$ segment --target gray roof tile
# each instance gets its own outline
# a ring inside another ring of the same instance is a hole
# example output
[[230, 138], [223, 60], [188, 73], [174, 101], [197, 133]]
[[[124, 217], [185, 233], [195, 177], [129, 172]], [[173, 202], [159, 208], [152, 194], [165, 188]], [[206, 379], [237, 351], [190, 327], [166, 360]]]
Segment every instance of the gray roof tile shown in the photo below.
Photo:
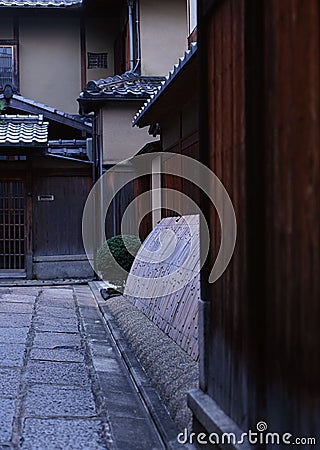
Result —
[[138, 112], [135, 116], [132, 122], [132, 126], [139, 125], [139, 121], [150, 107], [152, 106], [159, 97], [168, 87], [173, 81], [190, 60], [197, 50], [197, 43], [192, 43], [190, 49], [185, 52], [184, 56], [179, 59], [178, 63], [174, 65], [173, 69], [171, 70], [165, 80], [152, 96], [146, 102]]
[[[79, 129], [86, 129], [86, 131], [90, 132], [92, 127], [91, 119], [79, 115], [69, 114], [58, 110], [54, 108], [39, 102], [26, 98], [15, 93], [12, 93], [12, 96], [9, 101], [9, 106], [15, 109], [30, 113], [34, 115], [42, 114], [48, 119], [53, 118], [49, 116], [58, 116], [65, 119], [69, 122], [70, 126], [74, 126]], [[0, 100], [2, 101], [6, 100], [4, 96], [3, 90], [0, 86]]]
[[0, 115], [0, 144], [8, 145], [41, 144], [46, 144], [48, 137], [48, 127], [49, 123], [43, 121], [43, 116], [5, 115]]
[[60, 155], [70, 157], [87, 157], [87, 151], [86, 140], [63, 140], [52, 140], [48, 141], [48, 146], [47, 153], [56, 155]]
[[81, 5], [83, 0], [0, 0], [0, 7], [29, 7], [33, 8], [54, 7], [54, 8], [59, 7], [65, 7], [77, 5]]
[[139, 74], [132, 72], [126, 72], [126, 73], [112, 77], [110, 77], [96, 81], [89, 81], [84, 91], [80, 97], [84, 98], [88, 97], [113, 98], [146, 98], [155, 93], [164, 80], [166, 78], [162, 77], [140, 76]]

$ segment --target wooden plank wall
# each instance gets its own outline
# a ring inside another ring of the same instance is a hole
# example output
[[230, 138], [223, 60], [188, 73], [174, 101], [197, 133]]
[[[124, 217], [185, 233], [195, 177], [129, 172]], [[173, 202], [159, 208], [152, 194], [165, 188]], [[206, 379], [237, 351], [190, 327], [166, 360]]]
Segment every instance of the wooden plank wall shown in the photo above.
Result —
[[[140, 177], [136, 178], [133, 182], [133, 192], [134, 198], [136, 198], [145, 192], [149, 192], [151, 188], [151, 175], [147, 175]], [[143, 242], [152, 229], [152, 213], [148, 213], [142, 220], [139, 227], [139, 237]], [[142, 212], [141, 214], [142, 207], [139, 200], [137, 203], [137, 217], [141, 218]], [[149, 209], [151, 209], [151, 198], [150, 200]], [[151, 167], [150, 170], [151, 173]], [[146, 199], [143, 200], [146, 201]]]
[[[171, 170], [180, 171], [183, 175], [183, 167], [174, 167], [171, 159], [164, 160], [163, 167], [162, 185], [164, 189], [169, 189], [177, 191], [177, 194], [171, 192], [167, 194], [163, 193], [164, 198], [163, 199], [164, 204], [170, 206], [162, 211], [162, 217], [176, 216], [178, 211], [183, 209], [185, 214], [193, 214], [197, 212], [189, 208], [185, 209], [185, 206], [181, 200], [179, 193], [181, 192], [194, 201], [198, 206], [200, 197], [199, 190], [191, 183], [182, 177], [179, 177], [167, 174]], [[172, 147], [164, 149], [165, 152], [176, 153], [191, 157], [197, 160], [199, 159], [199, 136], [198, 131], [184, 138], [181, 137]]]
[[267, 413], [271, 423], [311, 437], [317, 429], [319, 446], [320, 390], [320, 364], [318, 347], [320, 340], [319, 320], [320, 316], [320, 198], [320, 3], [316, 0], [302, 2], [291, 0], [273, 0], [265, 4], [264, 14], [265, 44], [265, 103], [266, 107], [265, 126], [266, 147], [265, 151], [266, 219], [266, 328], [267, 332], [266, 347], [266, 385]]
[[206, 385], [202, 386], [231, 418], [246, 431], [263, 418], [274, 431], [287, 431], [299, 436], [311, 436], [317, 434], [320, 414], [320, 365], [317, 348], [320, 338], [319, 316], [320, 281], [319, 274], [320, 208], [319, 131], [320, 127], [319, 46], [320, 5], [318, 1], [277, 0], [257, 2], [253, 0], [225, 0], [217, 2], [203, 0], [199, 29], [199, 42], [201, 61], [201, 115], [200, 146], [201, 158], [218, 176], [227, 188], [235, 208], [238, 225], [238, 238], [234, 257], [223, 277], [211, 287], [206, 280], [214, 260], [220, 239], [218, 218], [203, 197], [202, 208], [207, 211], [212, 237], [211, 256], [202, 273], [202, 296], [211, 306], [207, 347]]
[[[107, 239], [114, 236], [121, 234], [121, 221], [124, 213], [129, 204], [131, 203], [134, 198], [133, 182], [127, 182], [123, 187], [114, 197], [111, 204], [108, 209], [106, 216], [105, 227], [105, 233]], [[135, 234], [136, 217], [137, 216], [133, 215], [131, 216], [132, 224], [128, 233], [129, 234]], [[114, 177], [123, 177], [126, 179], [127, 173], [121, 174], [120, 172], [112, 173], [112, 171], [107, 175], [110, 179]]]
[[[208, 342], [208, 364], [206, 376], [207, 386], [203, 386], [227, 414], [246, 430], [249, 410], [248, 389], [243, 387], [248, 386], [248, 352], [249, 304], [247, 296], [246, 231], [246, 212], [247, 205], [245, 191], [246, 176], [245, 163], [245, 115], [244, 98], [245, 94], [244, 67], [244, 0], [218, 2], [213, 13], [204, 19], [204, 24], [199, 36], [199, 45], [201, 53], [201, 84], [203, 88], [201, 100], [200, 141], [201, 160], [219, 177], [228, 191], [234, 205], [238, 224], [237, 246], [231, 263], [224, 275], [213, 286], [207, 283], [209, 273], [212, 267], [220, 245], [220, 222], [215, 210], [208, 202], [207, 198], [202, 197], [202, 210], [206, 212], [211, 234], [211, 249], [208, 261], [202, 272], [202, 299], [209, 302], [211, 306]], [[251, 407], [253, 407], [256, 387], [254, 382], [251, 388]], [[200, 45], [205, 41], [207, 45]]]

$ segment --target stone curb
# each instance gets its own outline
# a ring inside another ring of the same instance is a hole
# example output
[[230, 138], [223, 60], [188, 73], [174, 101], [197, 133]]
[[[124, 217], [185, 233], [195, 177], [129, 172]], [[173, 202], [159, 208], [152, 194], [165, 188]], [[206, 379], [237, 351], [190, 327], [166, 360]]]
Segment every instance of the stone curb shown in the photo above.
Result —
[[68, 285], [66, 286], [77, 285], [86, 285], [93, 280], [92, 278], [88, 279], [66, 279], [60, 280], [62, 279], [46, 280], [37, 280], [15, 279], [0, 279], [0, 288], [7, 287], [44, 287], [57, 286], [61, 286]]
[[88, 284], [93, 293], [103, 317], [106, 323], [123, 359], [127, 366], [128, 370], [134, 381], [140, 394], [142, 397], [160, 435], [168, 450], [180, 450], [184, 449], [193, 450], [196, 448], [190, 444], [184, 445], [177, 443], [177, 438], [179, 431], [160, 397], [157, 391], [151, 383], [145, 371], [136, 357], [132, 349], [123, 335], [115, 318], [109, 310], [105, 300], [101, 297], [100, 290], [103, 284], [99, 282], [92, 282]]

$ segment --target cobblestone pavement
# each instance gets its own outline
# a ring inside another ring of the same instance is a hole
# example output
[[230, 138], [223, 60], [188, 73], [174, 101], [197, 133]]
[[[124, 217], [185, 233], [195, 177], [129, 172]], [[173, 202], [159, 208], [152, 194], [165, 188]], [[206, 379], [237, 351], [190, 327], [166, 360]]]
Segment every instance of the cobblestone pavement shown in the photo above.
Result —
[[0, 288], [0, 449], [47, 450], [75, 450], [79, 449], [92, 450], [112, 449], [127, 450], [159, 450], [164, 448], [149, 416], [135, 389], [104, 325], [95, 302], [88, 286], [64, 286]]

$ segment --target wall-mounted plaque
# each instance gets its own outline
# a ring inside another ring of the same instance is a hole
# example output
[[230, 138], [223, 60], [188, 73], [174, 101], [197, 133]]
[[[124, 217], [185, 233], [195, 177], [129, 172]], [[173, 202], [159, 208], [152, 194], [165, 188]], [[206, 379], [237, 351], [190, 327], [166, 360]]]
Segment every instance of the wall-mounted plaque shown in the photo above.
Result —
[[54, 195], [38, 195], [37, 199], [39, 200], [37, 201], [54, 201]]

